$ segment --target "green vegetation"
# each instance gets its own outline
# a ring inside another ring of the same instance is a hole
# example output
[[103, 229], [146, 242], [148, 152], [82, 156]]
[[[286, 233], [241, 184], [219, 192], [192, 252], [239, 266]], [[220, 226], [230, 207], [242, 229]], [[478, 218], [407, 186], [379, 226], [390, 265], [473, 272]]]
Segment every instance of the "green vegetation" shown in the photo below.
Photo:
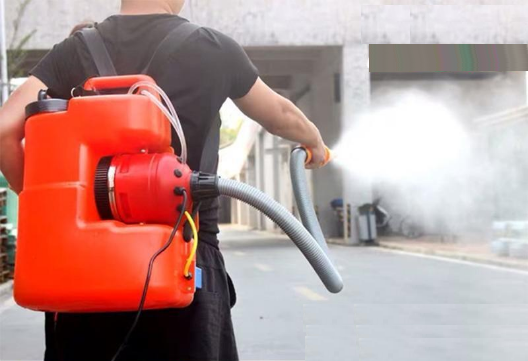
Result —
[[220, 148], [224, 148], [230, 145], [235, 141], [237, 137], [241, 127], [246, 118], [244, 115], [236, 106], [231, 100], [225, 102], [220, 111], [220, 116], [222, 121], [222, 125], [220, 131]]
[[220, 131], [220, 148], [224, 148], [232, 144], [236, 139], [240, 126], [236, 129], [232, 128], [226, 128], [222, 127]]
[[13, 33], [8, 49], [9, 49], [7, 57], [8, 63], [8, 78], [21, 77], [26, 75], [22, 68], [22, 65], [27, 56], [28, 52], [23, 49], [35, 33], [35, 29], [23, 36], [18, 40], [20, 24], [28, 6], [33, 0], [22, 0], [18, 8], [13, 25]]

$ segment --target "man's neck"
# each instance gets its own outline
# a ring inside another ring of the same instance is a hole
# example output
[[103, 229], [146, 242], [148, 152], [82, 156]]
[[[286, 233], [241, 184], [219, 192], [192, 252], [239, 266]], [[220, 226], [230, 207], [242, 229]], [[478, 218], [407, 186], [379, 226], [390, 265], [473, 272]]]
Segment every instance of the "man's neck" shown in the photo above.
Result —
[[162, 3], [147, 1], [128, 1], [123, 4], [121, 8], [120, 14], [125, 15], [131, 15], [154, 14], [172, 14], [172, 9], [167, 5]]

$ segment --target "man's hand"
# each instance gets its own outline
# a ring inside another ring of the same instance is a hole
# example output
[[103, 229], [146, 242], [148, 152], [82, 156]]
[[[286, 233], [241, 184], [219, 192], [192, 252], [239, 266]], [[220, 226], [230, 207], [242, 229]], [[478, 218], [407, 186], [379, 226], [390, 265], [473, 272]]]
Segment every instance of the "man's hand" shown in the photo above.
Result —
[[326, 163], [327, 152], [326, 147], [322, 139], [321, 139], [315, 147], [305, 146], [312, 154], [311, 161], [306, 164], [305, 169], [317, 169], [323, 167]]

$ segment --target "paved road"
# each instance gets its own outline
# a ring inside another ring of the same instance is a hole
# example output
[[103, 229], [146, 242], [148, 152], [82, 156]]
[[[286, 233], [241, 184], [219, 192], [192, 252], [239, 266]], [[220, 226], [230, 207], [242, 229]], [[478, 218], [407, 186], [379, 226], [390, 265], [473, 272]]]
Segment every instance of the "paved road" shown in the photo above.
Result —
[[[286, 239], [257, 233], [227, 231], [222, 235], [225, 258], [237, 288], [239, 301], [234, 310], [234, 320], [242, 360], [273, 360], [342, 361], [346, 360], [377, 361], [498, 361], [528, 361], [528, 273], [500, 269], [366, 248], [330, 247], [345, 281], [345, 289], [340, 295], [332, 295], [326, 292], [297, 249]], [[0, 302], [0, 360], [38, 360], [42, 352], [42, 315], [16, 308], [9, 300]]]

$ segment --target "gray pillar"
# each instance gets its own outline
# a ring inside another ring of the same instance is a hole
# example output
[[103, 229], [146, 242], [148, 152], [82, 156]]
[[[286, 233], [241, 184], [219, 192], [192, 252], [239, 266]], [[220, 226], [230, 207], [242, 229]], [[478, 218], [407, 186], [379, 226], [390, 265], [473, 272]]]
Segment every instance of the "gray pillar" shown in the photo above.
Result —
[[[341, 126], [342, 134], [346, 134], [346, 132], [358, 119], [361, 113], [365, 112], [369, 106], [370, 98], [370, 76], [367, 65], [368, 63], [368, 44], [350, 44], [343, 47], [342, 91], [342, 103]], [[358, 235], [356, 219], [357, 213], [357, 207], [363, 203], [372, 201], [372, 187], [370, 182], [347, 170], [343, 170], [343, 197], [345, 209], [344, 235], [346, 244], [358, 244]], [[350, 206], [351, 212], [350, 233], [347, 232], [346, 207], [348, 203]]]
[[[331, 148], [337, 145], [341, 137], [341, 113], [342, 95], [340, 89], [336, 87], [336, 76], [342, 73], [342, 53], [341, 48], [330, 47], [323, 50], [314, 72], [311, 84], [311, 90], [305, 100], [309, 102], [311, 118], [319, 129], [326, 144]], [[326, 238], [335, 238], [340, 236], [339, 222], [330, 204], [333, 199], [342, 197], [343, 192], [342, 181], [342, 170], [334, 161], [323, 168], [309, 173], [312, 177], [313, 191], [313, 201], [323, 233]]]

